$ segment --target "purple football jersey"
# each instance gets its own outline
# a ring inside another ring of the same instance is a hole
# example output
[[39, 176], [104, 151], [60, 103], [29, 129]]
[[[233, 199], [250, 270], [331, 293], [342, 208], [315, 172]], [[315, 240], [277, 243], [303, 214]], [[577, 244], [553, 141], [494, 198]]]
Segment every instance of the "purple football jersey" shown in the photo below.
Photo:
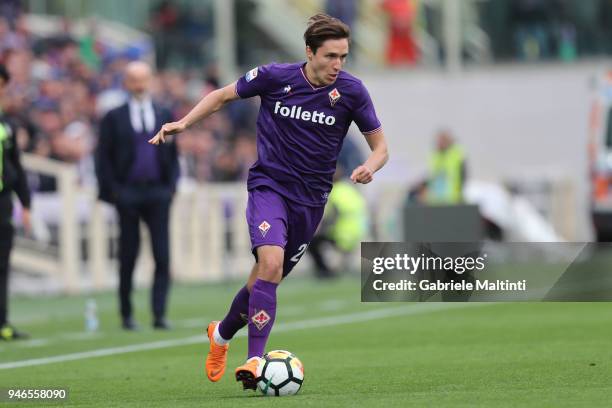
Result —
[[309, 206], [324, 206], [331, 188], [338, 156], [345, 136], [353, 120], [364, 134], [377, 132], [381, 127], [368, 92], [361, 81], [342, 70], [333, 84], [317, 88], [309, 82], [305, 74], [305, 62], [290, 64], [271, 64], [254, 68], [237, 81], [236, 92], [242, 99], [260, 95], [261, 104], [257, 121], [257, 141], [258, 159], [250, 169], [248, 180], [248, 190], [261, 186], [267, 186], [290, 200]]

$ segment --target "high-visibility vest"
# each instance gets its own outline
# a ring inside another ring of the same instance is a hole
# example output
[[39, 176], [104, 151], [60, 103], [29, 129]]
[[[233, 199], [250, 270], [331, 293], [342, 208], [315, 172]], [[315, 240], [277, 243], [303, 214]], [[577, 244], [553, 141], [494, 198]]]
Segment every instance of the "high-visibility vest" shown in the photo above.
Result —
[[334, 183], [333, 188], [329, 196], [327, 208], [334, 207], [337, 212], [337, 217], [336, 222], [329, 228], [329, 235], [340, 249], [346, 251], [352, 251], [366, 236], [368, 228], [367, 207], [366, 201], [358, 190], [351, 183], [344, 181], [339, 181]]
[[428, 183], [427, 202], [434, 204], [454, 204], [462, 202], [463, 198], [462, 185], [463, 187], [463, 165], [465, 157], [462, 149], [459, 146], [453, 145], [442, 151], [436, 151], [431, 155], [429, 163], [430, 173], [430, 178]]

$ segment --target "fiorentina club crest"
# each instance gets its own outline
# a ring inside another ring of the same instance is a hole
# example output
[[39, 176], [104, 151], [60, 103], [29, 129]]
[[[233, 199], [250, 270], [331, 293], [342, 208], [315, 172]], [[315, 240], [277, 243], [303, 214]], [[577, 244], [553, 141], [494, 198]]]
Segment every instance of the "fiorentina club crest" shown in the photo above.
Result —
[[270, 316], [262, 309], [254, 314], [251, 319], [251, 320], [258, 330], [262, 330], [268, 323], [270, 320]]
[[339, 99], [340, 99], [341, 95], [337, 89], [338, 88], [334, 88], [333, 90], [328, 93], [331, 105], [333, 107]]
[[265, 237], [271, 226], [267, 221], [263, 221], [258, 227], [263, 237]]

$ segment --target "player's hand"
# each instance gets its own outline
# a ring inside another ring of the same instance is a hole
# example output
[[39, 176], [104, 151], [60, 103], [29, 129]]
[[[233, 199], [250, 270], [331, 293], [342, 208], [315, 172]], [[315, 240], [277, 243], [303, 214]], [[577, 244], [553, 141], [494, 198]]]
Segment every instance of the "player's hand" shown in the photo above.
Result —
[[179, 122], [171, 122], [163, 125], [157, 134], [152, 138], [148, 142], [157, 146], [160, 142], [164, 144], [166, 136], [176, 134], [184, 131], [186, 127], [183, 123]]
[[365, 165], [361, 165], [355, 169], [351, 174], [350, 178], [353, 183], [360, 183], [365, 184], [370, 183], [373, 179], [373, 171]]

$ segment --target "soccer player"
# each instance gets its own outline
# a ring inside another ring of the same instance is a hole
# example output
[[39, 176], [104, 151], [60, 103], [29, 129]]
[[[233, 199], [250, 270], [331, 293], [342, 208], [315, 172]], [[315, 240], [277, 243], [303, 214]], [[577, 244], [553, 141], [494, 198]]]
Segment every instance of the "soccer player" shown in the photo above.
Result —
[[178, 133], [223, 107], [227, 103], [240, 98], [260, 97], [261, 104], [257, 122], [257, 141], [258, 159], [250, 169], [247, 186], [249, 193], [246, 213], [255, 263], [246, 284], [236, 295], [225, 318], [220, 322], [211, 322], [207, 330], [210, 346], [206, 362], [207, 377], [214, 382], [219, 381], [224, 373], [229, 342], [239, 329], [248, 324], [248, 360], [235, 370], [236, 380], [242, 382], [244, 389], [256, 389], [256, 370], [275, 320], [277, 286], [297, 263], [306, 250], [322, 217], [325, 203], [330, 192], [338, 154], [350, 124], [354, 121], [365, 136], [372, 152], [364, 163], [353, 170], [350, 178], [353, 182], [366, 184], [372, 181], [374, 173], [386, 163], [388, 156], [385, 138], [367, 90], [360, 80], [341, 70], [349, 52], [350, 31], [346, 24], [325, 14], [318, 14], [310, 18], [304, 36], [306, 47], [306, 62], [287, 64], [271, 64], [254, 68], [236, 82], [208, 94], [180, 121], [165, 124], [150, 142], [156, 144], [165, 141], [166, 136]]

